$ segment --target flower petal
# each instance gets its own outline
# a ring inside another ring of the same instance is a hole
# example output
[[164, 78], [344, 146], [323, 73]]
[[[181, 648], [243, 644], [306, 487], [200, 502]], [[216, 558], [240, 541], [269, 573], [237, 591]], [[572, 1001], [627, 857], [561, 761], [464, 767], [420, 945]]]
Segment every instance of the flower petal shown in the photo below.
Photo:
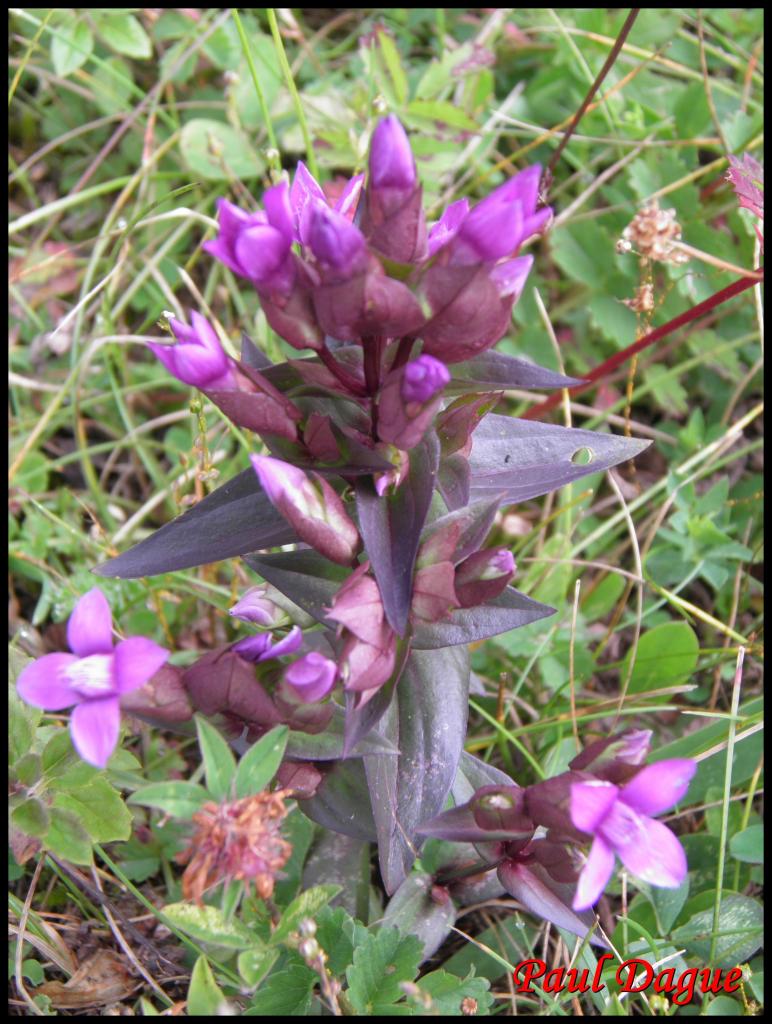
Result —
[[115, 648], [114, 671], [118, 693], [128, 693], [141, 687], [156, 673], [169, 658], [169, 652], [145, 637], [133, 637], [119, 643]]
[[71, 706], [80, 700], [79, 696], [73, 692], [64, 670], [78, 660], [75, 655], [63, 653], [54, 653], [43, 656], [24, 668], [17, 681], [17, 691], [22, 700], [31, 705], [47, 711], [56, 711]]
[[94, 654], [109, 653], [113, 650], [112, 629], [112, 616], [109, 604], [103, 593], [95, 586], [78, 600], [69, 619], [67, 629], [68, 644], [72, 652], [80, 657], [84, 657]]
[[78, 705], [74, 710], [71, 717], [71, 732], [73, 744], [78, 753], [83, 760], [99, 768], [104, 768], [117, 744], [120, 727], [120, 711], [118, 697], [112, 697], [86, 701]]
[[570, 814], [573, 825], [581, 831], [594, 834], [614, 803], [619, 793], [618, 787], [608, 782], [598, 780], [571, 784], [571, 791]]
[[590, 908], [601, 896], [611, 876], [614, 866], [614, 853], [611, 847], [599, 836], [594, 839], [587, 861], [578, 879], [576, 892], [573, 903], [573, 910], [578, 911]]
[[616, 847], [617, 852], [626, 868], [639, 879], [652, 885], [668, 888], [678, 888], [686, 876], [688, 868], [685, 853], [678, 838], [667, 826], [653, 819], [642, 817], [636, 836], [624, 845]]
[[641, 814], [651, 816], [662, 813], [676, 804], [685, 796], [690, 782], [696, 771], [696, 762], [686, 759], [668, 759], [646, 766], [625, 785], [620, 793], [620, 799]]
[[293, 626], [286, 636], [281, 639], [274, 645], [270, 649], [267, 656], [271, 658], [277, 658], [294, 652], [298, 650], [302, 643], [302, 632], [301, 628], [297, 626]]

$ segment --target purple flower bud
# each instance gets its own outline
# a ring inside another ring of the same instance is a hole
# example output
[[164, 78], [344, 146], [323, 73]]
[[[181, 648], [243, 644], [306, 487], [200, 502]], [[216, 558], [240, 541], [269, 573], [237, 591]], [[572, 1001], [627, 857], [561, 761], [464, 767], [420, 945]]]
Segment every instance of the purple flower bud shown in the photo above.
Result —
[[422, 355], [406, 365], [402, 381], [401, 391], [403, 399], [407, 402], [413, 402], [424, 403], [429, 401], [450, 382], [450, 373], [445, 365], [430, 355]]
[[601, 779], [620, 785], [630, 780], [639, 770], [649, 755], [652, 730], [627, 730], [608, 737], [600, 739], [588, 745], [570, 763], [569, 767], [575, 771], [587, 771]]
[[317, 474], [311, 479], [299, 468], [275, 458], [253, 455], [251, 461], [262, 486], [272, 503], [294, 528], [300, 538], [326, 557], [339, 564], [351, 565], [361, 544], [358, 531], [346, 512], [342, 500], [326, 480]]
[[150, 343], [149, 347], [170, 373], [185, 383], [201, 389], [209, 387], [228, 389], [236, 386], [229, 360], [222, 347], [215, 331], [205, 318], [196, 312], [191, 312], [192, 327], [172, 318], [168, 321], [178, 343], [172, 346]]
[[370, 177], [368, 186], [377, 189], [385, 188], [412, 191], [417, 179], [415, 162], [407, 135], [398, 118], [393, 114], [380, 121], [373, 134], [370, 147], [369, 167]]
[[477, 790], [470, 803], [476, 825], [487, 831], [500, 832], [504, 831], [516, 833], [520, 832], [530, 838], [534, 830], [534, 824], [526, 815], [524, 809], [524, 791], [516, 786], [490, 785]]
[[311, 652], [292, 664], [286, 671], [283, 678], [284, 684], [297, 699], [304, 703], [312, 703], [323, 699], [334, 687], [338, 669], [335, 663], [318, 652]]
[[533, 263], [533, 257], [529, 256], [519, 257], [502, 263], [493, 268], [490, 274], [491, 279], [494, 283], [501, 297], [513, 296], [516, 302], [522, 293], [527, 278]]
[[469, 201], [464, 198], [453, 203], [447, 207], [439, 221], [429, 230], [428, 241], [428, 256], [430, 257], [452, 239], [456, 234], [461, 224], [469, 212]]
[[258, 663], [293, 653], [298, 650], [302, 642], [302, 630], [295, 625], [285, 637], [274, 643], [273, 638], [269, 633], [248, 637], [236, 643], [233, 647], [234, 651], [246, 660]]
[[481, 604], [494, 598], [503, 592], [515, 573], [516, 566], [511, 551], [500, 549], [488, 549], [476, 552], [460, 563], [456, 570], [454, 583], [457, 597], [462, 607], [470, 607]]
[[522, 205], [519, 200], [509, 201], [495, 192], [475, 206], [463, 220], [454, 239], [453, 260], [454, 264], [472, 264], [480, 262], [493, 262], [511, 254], [522, 241], [523, 219]]
[[289, 618], [286, 612], [267, 596], [267, 586], [261, 585], [249, 589], [243, 596], [229, 611], [230, 615], [245, 622], [252, 623], [270, 628], [275, 628], [288, 622]]
[[342, 215], [319, 203], [315, 203], [311, 208], [308, 236], [309, 246], [322, 267], [340, 277], [347, 277], [364, 269], [366, 248], [365, 239], [361, 232]]
[[[322, 188], [301, 160], [299, 160], [290, 192], [290, 203], [292, 211], [294, 235], [296, 240], [305, 246], [309, 246], [309, 235], [311, 212], [314, 205], [318, 203], [324, 206], [329, 206], [329, 202]], [[332, 208], [350, 221], [354, 216], [365, 176], [361, 174], [351, 178], [337, 201]]]

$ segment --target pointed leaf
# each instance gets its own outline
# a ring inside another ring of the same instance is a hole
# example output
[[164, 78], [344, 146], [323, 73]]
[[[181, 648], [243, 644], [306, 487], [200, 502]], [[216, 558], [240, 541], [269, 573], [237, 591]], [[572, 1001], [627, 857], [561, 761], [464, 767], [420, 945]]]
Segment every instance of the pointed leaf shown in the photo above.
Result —
[[[490, 413], [475, 430], [470, 460], [470, 493], [472, 501], [501, 495], [504, 503], [523, 501], [549, 492], [572, 481], [626, 461], [648, 448], [651, 442], [577, 429], [538, 423]], [[591, 453], [591, 460], [584, 465], [572, 460], [585, 450]]]
[[470, 497], [470, 487], [471, 473], [468, 459], [460, 453], [455, 453], [442, 459], [439, 465], [437, 487], [448, 509], [453, 510], [460, 509], [468, 504]]
[[202, 805], [211, 799], [211, 795], [202, 786], [182, 780], [152, 783], [137, 790], [128, 799], [128, 803], [154, 807], [174, 816], [188, 819], [200, 809]]
[[456, 564], [481, 547], [494, 521], [499, 503], [497, 499], [485, 501], [477, 501], [466, 507], [454, 511], [431, 522], [422, 533], [421, 544], [423, 544], [437, 532], [455, 523], [461, 523], [461, 530], [452, 560]]
[[166, 917], [178, 928], [195, 939], [230, 949], [244, 949], [254, 945], [256, 940], [252, 932], [236, 919], [226, 919], [222, 911], [214, 906], [198, 906], [185, 902], [168, 904], [163, 910]]
[[581, 380], [565, 376], [524, 360], [490, 350], [482, 354], [451, 366], [451, 380], [445, 389], [445, 394], [451, 395], [475, 391], [500, 390], [516, 388], [567, 388], [581, 384]]
[[252, 340], [247, 334], [242, 332], [241, 360], [247, 366], [259, 371], [266, 370], [274, 365], [268, 357]]
[[335, 762], [322, 781], [314, 796], [301, 802], [301, 809], [313, 821], [332, 831], [365, 841], [375, 841], [377, 837], [363, 761], [359, 758]]
[[231, 794], [231, 783], [236, 770], [236, 762], [228, 743], [214, 727], [198, 714], [195, 719], [199, 746], [203, 759], [207, 789], [218, 800], [230, 799]]
[[217, 489], [191, 509], [164, 526], [126, 552], [92, 570], [97, 576], [134, 578], [188, 568], [270, 547], [298, 541], [294, 531], [274, 507], [261, 488], [254, 470], [248, 469]]
[[456, 907], [448, 892], [443, 893], [446, 899], [436, 900], [432, 898], [433, 877], [424, 872], [413, 872], [405, 878], [390, 900], [382, 919], [382, 926], [396, 926], [402, 935], [414, 935], [423, 945], [422, 962], [432, 956], [449, 934], [456, 918]]
[[412, 591], [412, 575], [421, 532], [428, 512], [435, 483], [439, 457], [439, 446], [435, 435], [428, 436], [410, 452], [410, 468], [407, 476], [394, 495], [378, 497], [371, 480], [358, 481], [356, 491], [360, 532], [380, 590], [387, 619], [398, 635], [403, 636], [406, 629]]
[[319, 621], [333, 628], [334, 624], [326, 620], [325, 615], [334, 595], [350, 573], [350, 569], [337, 565], [310, 549], [264, 555], [246, 555], [243, 561], [302, 609]]
[[[507, 891], [540, 921], [545, 920], [582, 938], [587, 934], [594, 921], [594, 915], [589, 910], [578, 914], [572, 910], [570, 904], [573, 894], [574, 886], [554, 882], [539, 865], [526, 866], [513, 860], [508, 860], [499, 865], [498, 876]], [[594, 932], [590, 940], [600, 945], [607, 944]]]
[[304, 760], [323, 761], [337, 760], [344, 757], [356, 757], [375, 753], [396, 755], [397, 751], [385, 737], [372, 733], [364, 738], [359, 737], [347, 753], [344, 748], [344, 739], [348, 716], [344, 713], [343, 709], [335, 705], [333, 715], [323, 732], [315, 734], [290, 731], [286, 754], [288, 758]]
[[381, 872], [387, 892], [393, 893], [405, 877], [415, 857], [415, 850], [420, 843], [416, 832], [417, 826], [440, 813], [454, 780], [465, 737], [468, 706], [469, 664], [467, 651], [460, 647], [431, 653], [415, 651], [411, 652], [392, 703], [379, 730], [400, 749], [398, 758], [379, 756], [365, 758], [365, 765], [378, 837]]
[[399, 640], [397, 644], [395, 668], [391, 677], [381, 687], [375, 695], [362, 705], [359, 693], [346, 693], [346, 708], [344, 757], [348, 757], [365, 739], [373, 736], [372, 730], [381, 719], [391, 703], [395, 688], [404, 670], [410, 650], [410, 642]]
[[284, 724], [275, 727], [250, 747], [239, 762], [235, 777], [236, 797], [243, 798], [258, 793], [266, 787], [276, 773], [284, 755], [288, 740], [289, 730]]
[[508, 587], [503, 593], [486, 604], [464, 609], [456, 609], [443, 621], [431, 624], [424, 623], [417, 627], [413, 640], [413, 648], [419, 650], [432, 650], [462, 644], [469, 644], [528, 624], [555, 613], [555, 609], [527, 597], [512, 587]]

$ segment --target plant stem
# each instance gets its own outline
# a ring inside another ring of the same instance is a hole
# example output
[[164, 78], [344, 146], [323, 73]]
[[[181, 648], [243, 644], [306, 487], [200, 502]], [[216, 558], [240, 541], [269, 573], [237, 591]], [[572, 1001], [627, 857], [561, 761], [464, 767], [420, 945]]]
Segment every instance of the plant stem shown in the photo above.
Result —
[[334, 358], [331, 352], [323, 345], [318, 354], [321, 361], [347, 390], [358, 397], [363, 397], [368, 393], [360, 382], [351, 374], [338, 362]]

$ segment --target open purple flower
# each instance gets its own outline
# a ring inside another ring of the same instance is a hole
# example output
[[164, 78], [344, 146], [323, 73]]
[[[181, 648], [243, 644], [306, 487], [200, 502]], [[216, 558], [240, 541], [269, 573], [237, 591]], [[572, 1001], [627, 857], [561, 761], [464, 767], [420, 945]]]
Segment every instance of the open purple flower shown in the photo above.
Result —
[[204, 317], [194, 311], [191, 315], [192, 325], [187, 325], [173, 317], [168, 321], [178, 343], [172, 346], [152, 343], [148, 346], [171, 374], [185, 383], [201, 389], [209, 388], [226, 389], [235, 387], [235, 382], [229, 360], [214, 329]]
[[275, 643], [271, 633], [264, 633], [242, 639], [234, 645], [233, 650], [247, 660], [258, 663], [296, 652], [302, 643], [302, 632], [299, 626], [294, 626], [285, 637]]
[[683, 882], [687, 872], [686, 858], [680, 842], [671, 830], [650, 816], [667, 810], [682, 799], [696, 770], [695, 761], [671, 758], [645, 767], [621, 788], [607, 781], [595, 780], [571, 784], [570, 817], [575, 828], [594, 836], [589, 856], [580, 875], [573, 904], [574, 910], [583, 910], [592, 906], [601, 895], [612, 873], [616, 852], [630, 873], [653, 886], [676, 888]]
[[68, 622], [67, 636], [71, 654], [57, 653], [45, 655], [23, 670], [17, 682], [18, 695], [26, 702], [45, 711], [57, 711], [75, 705], [71, 718], [71, 733], [74, 746], [84, 761], [104, 769], [118, 741], [120, 722], [120, 696], [143, 687], [168, 659], [169, 652], [148, 639], [141, 637], [129, 638], [113, 646], [111, 610], [105, 596], [94, 587], [77, 602]]
[[318, 652], [312, 651], [289, 666], [284, 675], [283, 680], [284, 686], [299, 700], [304, 703], [312, 703], [322, 700], [334, 687], [338, 672], [336, 663]]
[[[309, 171], [303, 162], [299, 161], [290, 191], [289, 198], [293, 216], [294, 239], [305, 246], [309, 245], [310, 214], [314, 205], [320, 203], [324, 208], [331, 205], [320, 185]], [[359, 174], [350, 179], [339, 198], [332, 206], [335, 211], [350, 220], [354, 217], [365, 175]]]

